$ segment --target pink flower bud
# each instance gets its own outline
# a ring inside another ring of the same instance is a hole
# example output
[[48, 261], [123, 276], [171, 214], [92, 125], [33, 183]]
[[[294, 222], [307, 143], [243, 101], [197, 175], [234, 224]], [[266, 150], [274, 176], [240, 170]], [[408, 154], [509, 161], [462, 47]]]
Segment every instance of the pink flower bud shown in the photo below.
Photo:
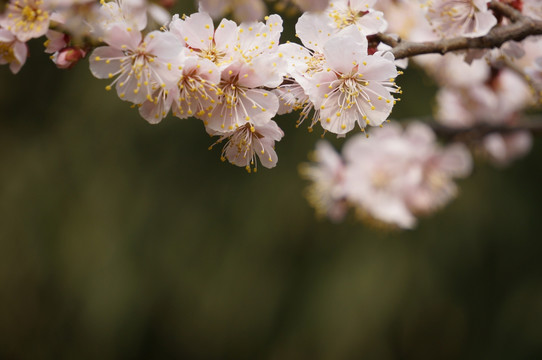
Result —
[[72, 67], [80, 60], [86, 55], [86, 51], [77, 47], [67, 47], [62, 49], [53, 57], [53, 61], [57, 66], [59, 68], [63, 69], [67, 69]]

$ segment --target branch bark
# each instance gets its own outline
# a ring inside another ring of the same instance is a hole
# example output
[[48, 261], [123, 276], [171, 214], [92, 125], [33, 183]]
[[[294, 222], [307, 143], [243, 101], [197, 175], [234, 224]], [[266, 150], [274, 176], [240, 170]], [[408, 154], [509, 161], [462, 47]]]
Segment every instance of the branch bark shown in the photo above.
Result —
[[506, 42], [511, 40], [520, 41], [529, 36], [542, 35], [542, 21], [536, 20], [522, 14], [513, 8], [499, 1], [493, 0], [489, 5], [492, 10], [510, 19], [512, 23], [508, 25], [494, 27], [487, 35], [480, 37], [473, 38], [459, 37], [429, 42], [416, 42], [396, 40], [389, 36], [384, 34], [376, 34], [380, 41], [392, 47], [391, 51], [394, 55], [396, 59], [406, 58], [424, 54], [436, 53], [443, 54], [453, 51], [471, 49], [488, 49], [500, 47]]

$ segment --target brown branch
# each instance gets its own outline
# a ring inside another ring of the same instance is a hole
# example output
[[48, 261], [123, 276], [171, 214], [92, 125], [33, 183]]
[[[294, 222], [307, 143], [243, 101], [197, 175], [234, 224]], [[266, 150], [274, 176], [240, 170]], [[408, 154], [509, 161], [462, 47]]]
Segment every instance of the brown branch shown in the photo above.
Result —
[[451, 127], [432, 122], [429, 123], [434, 132], [441, 138], [448, 141], [457, 141], [470, 142], [474, 140], [479, 140], [488, 135], [494, 133], [507, 134], [522, 131], [528, 131], [534, 135], [542, 135], [542, 118], [538, 117], [514, 125], [501, 125], [479, 124], [468, 127]]
[[436, 53], [443, 54], [453, 51], [471, 49], [489, 49], [499, 47], [506, 42], [511, 40], [520, 41], [529, 36], [538, 35], [542, 35], [542, 22], [523, 15], [518, 11], [511, 7], [503, 3], [493, 0], [490, 4], [491, 9], [509, 18], [513, 22], [507, 25], [494, 27], [487, 35], [474, 38], [459, 37], [429, 42], [416, 42], [396, 40], [384, 34], [377, 34], [378, 39], [388, 45], [392, 46], [391, 53], [393, 53], [396, 59], [400, 59], [425, 54]]
[[489, 8], [495, 12], [508, 18], [513, 22], [521, 21], [521, 20], [524, 16], [521, 12], [514, 8], [502, 2], [498, 1], [491, 1], [488, 5]]

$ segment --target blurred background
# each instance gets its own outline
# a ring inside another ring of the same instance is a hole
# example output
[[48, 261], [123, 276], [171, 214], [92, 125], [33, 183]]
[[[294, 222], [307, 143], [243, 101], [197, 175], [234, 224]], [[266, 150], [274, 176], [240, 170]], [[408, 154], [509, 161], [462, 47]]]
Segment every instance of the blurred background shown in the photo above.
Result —
[[[317, 218], [303, 196], [307, 183], [298, 176], [298, 165], [306, 160], [320, 134], [294, 128], [296, 115], [276, 119], [287, 135], [277, 146], [279, 161], [277, 168], [248, 175], [245, 170], [220, 161], [220, 149], [206, 150], [212, 142], [199, 120], [168, 117], [160, 125], [149, 125], [125, 102], [104, 89], [106, 82], [91, 77], [86, 59], [70, 70], [58, 70], [48, 59], [39, 40], [33, 40], [30, 59], [16, 77], [4, 65], [0, 70], [0, 359], [481, 359], [542, 359], [542, 169], [542, 143], [538, 138], [530, 155], [505, 169], [497, 169], [479, 160], [472, 176], [460, 182], [460, 196], [441, 211], [421, 221], [415, 231], [383, 232], [358, 223], [353, 216], [341, 225]], [[394, 118], [426, 116], [432, 112], [434, 86], [414, 67], [398, 80], [405, 92], [393, 113]], [[288, 18], [283, 40], [292, 39], [295, 18]], [[325, 136], [340, 148], [343, 141]]]

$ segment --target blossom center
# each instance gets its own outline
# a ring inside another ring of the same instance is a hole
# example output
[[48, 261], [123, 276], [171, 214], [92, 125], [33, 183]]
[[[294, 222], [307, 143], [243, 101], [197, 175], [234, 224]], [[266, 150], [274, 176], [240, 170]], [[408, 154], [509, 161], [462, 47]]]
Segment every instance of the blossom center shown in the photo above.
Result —
[[390, 184], [391, 182], [391, 178], [387, 172], [382, 170], [375, 170], [371, 176], [371, 182], [374, 188], [379, 190], [383, 190], [387, 188]]
[[2, 59], [7, 62], [10, 63], [17, 60], [15, 57], [14, 52], [12, 46], [8, 43], [0, 42], [0, 59]]
[[333, 20], [338, 28], [341, 29], [350, 25], [356, 24], [359, 19], [369, 12], [367, 11], [355, 11], [349, 8], [348, 10], [339, 12], [341, 11], [336, 10], [331, 13], [330, 16]]
[[344, 74], [341, 78], [342, 81], [339, 86], [339, 91], [345, 95], [347, 108], [350, 108], [351, 104], [355, 103], [357, 101], [357, 97], [364, 92], [364, 87], [368, 85], [366, 81], [355, 75], [350, 75], [344, 76]]
[[210, 48], [201, 50], [200, 54], [199, 52], [200, 57], [208, 59], [214, 63], [218, 65], [225, 56], [225, 52], [223, 51], [218, 50], [213, 44]]
[[23, 8], [22, 13], [23, 19], [26, 21], [31, 22], [35, 21], [36, 17], [38, 16], [37, 11], [36, 11], [27, 5]]
[[16, 29], [21, 29], [25, 32], [35, 30], [39, 30], [43, 27], [39, 23], [46, 21], [50, 15], [38, 7], [44, 2], [42, 1], [34, 1], [24, 0], [22, 5], [18, 0], [13, 5], [9, 5], [8, 17], [16, 21], [14, 23]]

